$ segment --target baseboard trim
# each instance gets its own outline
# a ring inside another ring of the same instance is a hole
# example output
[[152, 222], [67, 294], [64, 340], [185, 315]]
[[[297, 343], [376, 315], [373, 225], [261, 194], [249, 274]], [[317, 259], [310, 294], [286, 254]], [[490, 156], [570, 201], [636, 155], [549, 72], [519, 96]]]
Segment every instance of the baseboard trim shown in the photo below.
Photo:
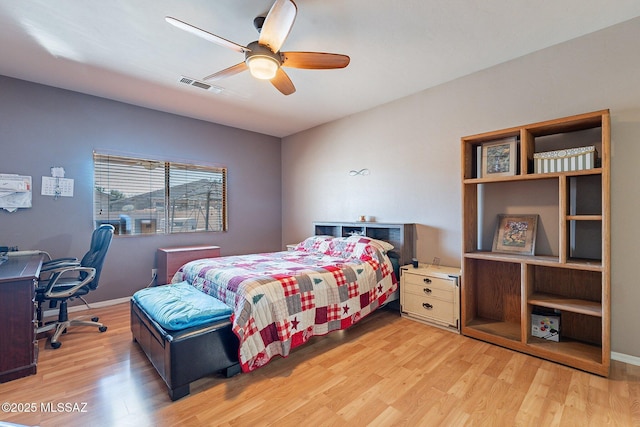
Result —
[[[68, 310], [69, 313], [76, 312], [85, 311], [89, 309], [106, 307], [122, 303], [129, 302], [131, 299], [131, 297], [125, 297], [121, 298], [103, 301], [92, 303], [90, 303], [88, 308], [85, 304], [69, 307]], [[58, 310], [56, 309], [49, 310], [45, 310], [43, 314], [45, 318], [48, 317], [57, 316]]]
[[625, 354], [615, 352], [611, 352], [611, 358], [614, 360], [618, 361], [637, 366], [640, 366], [640, 357], [633, 356]]

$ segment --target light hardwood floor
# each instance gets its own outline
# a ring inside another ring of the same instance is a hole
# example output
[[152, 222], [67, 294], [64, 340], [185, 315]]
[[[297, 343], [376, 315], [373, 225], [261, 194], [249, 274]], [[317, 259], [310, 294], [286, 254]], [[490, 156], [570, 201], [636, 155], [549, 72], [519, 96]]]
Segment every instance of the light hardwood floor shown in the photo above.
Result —
[[39, 426], [301, 426], [456, 426], [640, 426], [640, 367], [614, 361], [608, 379], [528, 356], [402, 318], [396, 313], [384, 310], [374, 313], [349, 330], [314, 339], [285, 359], [278, 358], [256, 371], [228, 379], [212, 376], [192, 383], [190, 395], [175, 402], [170, 402], [165, 385], [130, 335], [128, 303], [91, 311], [110, 327], [104, 334], [90, 328], [76, 328], [63, 335], [61, 349], [53, 350], [41, 339], [37, 374], [0, 385], [0, 401], [14, 403], [35, 412], [0, 413], [0, 421]]

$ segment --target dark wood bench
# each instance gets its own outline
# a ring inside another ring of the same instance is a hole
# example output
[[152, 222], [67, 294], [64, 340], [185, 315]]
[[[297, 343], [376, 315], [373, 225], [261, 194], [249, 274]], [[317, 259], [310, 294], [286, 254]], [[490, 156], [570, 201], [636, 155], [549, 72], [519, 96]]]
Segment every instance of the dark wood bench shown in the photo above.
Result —
[[134, 341], [138, 343], [169, 388], [168, 394], [173, 401], [190, 394], [190, 383], [205, 376], [221, 372], [228, 378], [241, 372], [238, 360], [238, 339], [232, 330], [232, 326], [229, 319], [204, 324], [177, 331], [165, 330], [154, 320], [132, 298], [131, 303], [131, 329]]

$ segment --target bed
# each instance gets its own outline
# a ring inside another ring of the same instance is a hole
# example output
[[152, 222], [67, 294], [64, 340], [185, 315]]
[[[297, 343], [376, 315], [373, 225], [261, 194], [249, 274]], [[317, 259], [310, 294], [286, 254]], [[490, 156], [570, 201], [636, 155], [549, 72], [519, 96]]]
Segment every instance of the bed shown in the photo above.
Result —
[[[169, 395], [174, 400], [189, 393], [189, 382], [221, 370], [229, 375], [239, 371], [250, 372], [264, 365], [276, 356], [287, 357], [293, 349], [305, 343], [312, 337], [348, 328], [389, 301], [396, 293], [398, 283], [392, 260], [388, 254], [393, 247], [384, 241], [362, 236], [335, 237], [331, 236], [312, 236], [290, 251], [211, 258], [188, 262], [179, 269], [168, 287], [187, 284], [201, 292], [205, 296], [213, 297], [231, 308], [229, 319], [218, 319], [217, 329], [207, 322], [196, 325], [183, 325], [194, 338], [194, 342], [184, 338], [183, 331], [173, 331], [161, 326], [144, 308], [132, 299], [132, 330], [134, 338], [153, 362], [151, 347], [157, 347], [154, 365], [169, 387]], [[177, 335], [189, 350], [186, 355], [179, 356], [164, 336], [170, 336], [172, 343]], [[195, 359], [205, 367], [192, 370]], [[170, 312], [182, 311], [173, 307]], [[203, 342], [195, 344], [195, 337]], [[179, 369], [189, 371], [176, 373]]]

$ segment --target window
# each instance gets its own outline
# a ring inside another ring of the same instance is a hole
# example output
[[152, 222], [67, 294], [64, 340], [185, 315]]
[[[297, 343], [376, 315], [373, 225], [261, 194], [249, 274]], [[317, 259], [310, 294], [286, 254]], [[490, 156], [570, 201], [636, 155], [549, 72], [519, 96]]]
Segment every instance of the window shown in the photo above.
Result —
[[206, 231], [227, 231], [226, 179], [227, 171], [224, 167], [199, 166], [175, 162], [141, 159], [115, 155], [94, 153], [94, 218], [96, 225], [107, 223], [116, 226], [116, 234], [161, 234]]

